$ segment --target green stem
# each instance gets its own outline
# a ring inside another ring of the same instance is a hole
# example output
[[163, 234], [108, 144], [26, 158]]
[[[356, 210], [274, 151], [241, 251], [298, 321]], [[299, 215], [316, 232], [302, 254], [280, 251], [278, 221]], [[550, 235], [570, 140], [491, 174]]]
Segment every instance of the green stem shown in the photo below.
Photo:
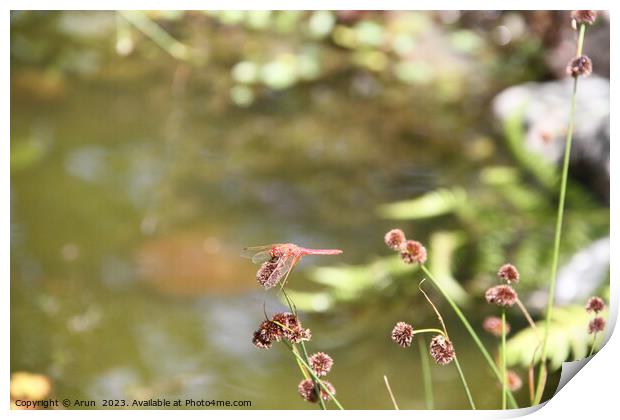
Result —
[[[570, 156], [574, 126], [578, 77], [574, 77], [569, 118], [562, 172], [556, 223], [550, 282], [549, 286], [545, 326], [540, 363], [543, 365], [546, 363], [548, 347], [549, 327], [553, 312], [559, 259], [559, 252], [561, 241], [562, 229], [564, 212]], [[541, 402], [545, 385], [543, 370], [541, 367], [539, 374], [535, 400], [534, 402], [535, 406]], [[586, 25], [582, 24], [580, 28], [577, 49], [577, 57], [582, 55]]]
[[[296, 362], [298, 366], [299, 367], [303, 377], [306, 379], [311, 379], [311, 378], [306, 371], [303, 365], [296, 359]], [[294, 345], [292, 345], [292, 348], [294, 352], [296, 352], [298, 351]]]
[[[501, 373], [487, 350], [463, 313], [456, 303], [453, 300], [438, 283], [432, 274], [424, 264], [419, 265], [428, 278], [429, 278], [451, 306], [474, 341], [489, 366], [499, 381], [502, 381]], [[508, 393], [508, 399], [512, 408], [519, 408], [510, 390]]]
[[434, 410], [434, 398], [433, 393], [431, 373], [430, 369], [429, 356], [426, 347], [426, 342], [423, 336], [419, 336], [417, 340], [420, 355], [423, 380], [426, 404], [428, 410]]
[[[307, 351], [305, 345], [303, 341], [301, 341], [300, 344], [306, 361], [310, 360], [309, 359]], [[324, 402], [322, 398], [319, 398], [319, 403], [322, 410], [326, 410], [326, 407]], [[319, 384], [315, 381], [313, 379], [315, 386], [316, 392], [318, 392], [317, 396], [318, 394], [320, 397], [320, 391]]]
[[503, 378], [502, 385], [502, 410], [506, 409], [507, 382], [506, 367], [506, 313], [505, 309], [502, 309], [502, 327], [501, 348], [501, 352], [502, 374]]
[[431, 332], [433, 333], [437, 333], [445, 336], [446, 334], [445, 332], [439, 329], [431, 328], [426, 328], [428, 329], [423, 329], [413, 330], [413, 334], [427, 333]]
[[466, 392], [468, 400], [470, 405], [473, 410], [476, 410], [476, 408], [471, 392], [469, 388], [463, 372], [457, 357], [455, 354], [454, 361], [457, 369], [462, 382]]
[[[281, 290], [284, 296], [291, 311], [296, 318], [297, 316], [296, 307], [290, 299], [283, 288]], [[320, 398], [320, 388], [318, 383], [313, 379], [315, 390], [319, 396], [319, 402], [321, 410], [326, 410], [326, 406], [322, 398]], [[303, 341], [301, 341], [300, 344], [306, 361], [310, 360], [309, 359], [307, 351], [305, 345]], [[307, 377], [306, 375], [303, 376]], [[299, 359], [298, 362], [299, 364]]]
[[594, 351], [596, 338], [597, 334], [597, 332], [594, 332], [592, 343], [590, 351], [588, 355], [588, 357], [592, 356], [592, 355]]
[[[285, 342], [285, 344], [289, 349], [294, 356], [301, 362], [310, 374], [314, 380], [333, 401], [340, 410], [345, 410], [342, 406], [331, 391], [327, 388], [316, 374], [308, 364], [301, 356], [294, 352], [291, 345]], [[319, 400], [321, 400], [320, 393], [319, 394]]]

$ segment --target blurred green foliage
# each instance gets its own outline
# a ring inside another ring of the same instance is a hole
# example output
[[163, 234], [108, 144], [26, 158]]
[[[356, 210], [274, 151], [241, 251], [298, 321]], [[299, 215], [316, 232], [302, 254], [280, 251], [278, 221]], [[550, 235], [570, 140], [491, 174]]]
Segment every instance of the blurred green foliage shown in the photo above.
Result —
[[[592, 315], [586, 312], [582, 304], [556, 308], [554, 312], [549, 326], [548, 357], [551, 369], [555, 370], [560, 368], [563, 362], [570, 360], [578, 360], [584, 358], [588, 355], [593, 342], [593, 336], [588, 333], [588, 323], [592, 319]], [[519, 365], [525, 368], [530, 367], [535, 351], [540, 359], [539, 339], [532, 328], [524, 328], [507, 341], [506, 354], [507, 365]], [[595, 350], [599, 350], [603, 344], [606, 333], [597, 334], [594, 344]], [[535, 323], [539, 331], [544, 331], [544, 322]], [[599, 314], [608, 320], [608, 311]]]

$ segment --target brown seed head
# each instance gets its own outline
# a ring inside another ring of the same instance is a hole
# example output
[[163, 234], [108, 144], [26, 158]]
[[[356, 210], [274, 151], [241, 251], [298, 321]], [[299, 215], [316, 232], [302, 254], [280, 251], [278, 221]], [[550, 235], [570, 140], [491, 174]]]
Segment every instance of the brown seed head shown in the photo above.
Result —
[[414, 335], [413, 331], [415, 331], [411, 325], [404, 322], [398, 322], [394, 327], [392, 331], [391, 336], [392, 340], [402, 347], [405, 348], [410, 346]]
[[314, 403], [318, 401], [318, 398], [314, 382], [310, 379], [306, 379], [301, 381], [298, 385], [298, 391], [302, 398], [307, 401]]
[[324, 376], [329, 373], [333, 365], [333, 359], [327, 354], [322, 352], [318, 352], [309, 357], [308, 360], [309, 364], [317, 376]]
[[604, 330], [606, 324], [605, 320], [601, 317], [596, 317], [590, 321], [588, 328], [588, 333], [591, 334], [600, 332]]
[[[318, 402], [318, 397], [315, 383], [310, 379], [305, 379], [300, 382], [298, 386], [298, 391], [302, 398], [307, 401], [314, 403]], [[335, 389], [331, 383], [327, 381], [321, 381], [323, 384], [329, 391], [334, 396], [336, 392]], [[320, 393], [321, 397], [324, 401], [328, 401], [331, 397], [320, 387]]]
[[267, 320], [261, 323], [258, 328], [254, 333], [252, 341], [254, 345], [258, 347], [263, 349], [270, 348], [273, 341], [278, 342], [283, 338], [282, 329], [275, 323], [271, 321]]
[[[494, 316], [490, 316], [485, 318], [483, 322], [483, 328], [485, 331], [498, 337], [501, 337], [502, 333], [502, 320], [498, 317]], [[506, 330], [506, 335], [508, 335], [510, 331], [510, 325], [507, 321], [505, 326]]]
[[309, 341], [311, 338], [311, 331], [308, 329], [304, 329], [295, 315], [291, 313], [277, 313], [272, 318], [273, 323], [277, 325], [282, 336], [292, 343], [299, 343], [303, 341]]
[[585, 24], [592, 25], [596, 20], [597, 12], [593, 10], [575, 10], [571, 12], [571, 17], [575, 24], [574, 26], [581, 24]]
[[506, 379], [507, 387], [509, 390], [513, 392], [519, 390], [522, 386], [523, 382], [519, 375], [515, 372], [511, 370], [507, 370], [506, 373]]
[[258, 283], [266, 289], [269, 289], [273, 287], [277, 284], [277, 276], [272, 276], [278, 265], [278, 259], [272, 258], [271, 260], [263, 263], [259, 269], [256, 274], [256, 279]]
[[585, 77], [589, 76], [592, 72], [592, 62], [590, 58], [585, 55], [582, 55], [571, 60], [566, 69], [567, 74], [573, 77], [578, 77], [580, 76]]
[[291, 343], [296, 344], [300, 343], [303, 341], [310, 341], [312, 336], [311, 334], [311, 330], [298, 327], [289, 332], [289, 334], [285, 336]]
[[455, 355], [455, 351], [451, 341], [442, 335], [437, 335], [433, 337], [430, 343], [430, 351], [431, 357], [435, 360], [437, 364], [441, 365], [445, 365], [449, 363], [454, 359]]
[[281, 329], [282, 329], [283, 333], [289, 329], [293, 329], [300, 326], [300, 324], [297, 318], [294, 314], [287, 312], [282, 313], [277, 313], [273, 315], [272, 320], [278, 324]]
[[405, 235], [402, 230], [398, 229], [393, 229], [385, 234], [384, 240], [386, 245], [390, 248], [396, 251], [399, 250], [402, 245], [406, 240]]
[[401, 248], [401, 258], [405, 263], [410, 264], [416, 263], [425, 264], [427, 257], [427, 252], [424, 246], [420, 242], [411, 240], [407, 240]]
[[504, 307], [509, 307], [513, 306], [519, 296], [517, 294], [511, 286], [505, 285], [499, 285], [493, 287], [489, 289], [485, 292], [485, 297], [488, 303], [493, 303], [499, 306]]
[[585, 307], [587, 312], [593, 312], [598, 313], [602, 311], [605, 307], [605, 304], [602, 298], [595, 296], [589, 299]]
[[257, 348], [266, 349], [267, 349], [271, 348], [272, 344], [272, 342], [266, 339], [260, 333], [260, 331], [255, 331], [253, 335], [252, 342]]
[[500, 267], [497, 274], [499, 278], [505, 281], [509, 284], [518, 283], [519, 281], [519, 273], [517, 269], [514, 265], [510, 264], [505, 264]]

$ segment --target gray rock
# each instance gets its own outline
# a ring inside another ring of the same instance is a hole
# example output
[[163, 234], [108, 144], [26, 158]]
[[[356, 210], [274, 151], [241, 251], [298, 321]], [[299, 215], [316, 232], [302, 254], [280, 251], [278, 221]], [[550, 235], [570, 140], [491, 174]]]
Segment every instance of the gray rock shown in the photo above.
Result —
[[[492, 104], [494, 115], [502, 122], [523, 108], [524, 112], [525, 137], [524, 141], [527, 149], [542, 156], [546, 160], [559, 164], [563, 157], [573, 81], [570, 77], [563, 80], [539, 83], [527, 83], [508, 88], [497, 95]], [[571, 176], [577, 179], [594, 192], [604, 203], [609, 203], [609, 187], [610, 162], [609, 141], [610, 135], [609, 122], [610, 110], [609, 89], [609, 79], [593, 76], [579, 80], [577, 97], [575, 125], [571, 155]]]

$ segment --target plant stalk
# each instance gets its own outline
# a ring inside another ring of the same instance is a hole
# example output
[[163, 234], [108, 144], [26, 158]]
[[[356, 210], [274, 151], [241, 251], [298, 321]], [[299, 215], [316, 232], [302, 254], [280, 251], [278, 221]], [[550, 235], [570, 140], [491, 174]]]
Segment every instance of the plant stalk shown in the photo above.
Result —
[[384, 382], [392, 402], [395, 409], [395, 410], [399, 410], [399, 408], [393, 393], [390, 386], [388, 379], [386, 375], [384, 375]]
[[439, 329], [431, 328], [425, 328], [427, 329], [423, 329], [413, 330], [413, 334], [430, 333], [437, 333], [442, 335], [447, 336], [446, 332], [443, 331]]
[[[570, 160], [570, 155], [574, 126], [578, 77], [574, 77], [568, 126], [560, 187], [560, 194], [557, 214], [552, 262], [546, 315], [545, 320], [545, 328], [540, 363], [542, 365], [546, 364], [548, 347], [549, 327], [553, 312], [559, 259], [559, 252], [561, 241], [563, 220], [567, 185], [568, 172]], [[544, 369], [541, 367], [539, 374], [536, 396], [534, 403], [536, 405], [540, 403], [544, 392], [545, 382], [543, 373]], [[582, 55], [586, 27], [585, 23], [580, 25], [577, 49], [577, 57]]]
[[[341, 411], [345, 409], [342, 406], [331, 391], [327, 388], [316, 374], [308, 364], [303, 358], [292, 350], [292, 346], [286, 343], [285, 343], [293, 355], [302, 363], [314, 380], [331, 399]], [[320, 393], [319, 394], [319, 400], [321, 400]]]
[[[466, 393], [469, 403], [472, 409], [475, 410], [476, 408], [472, 395], [465, 377], [455, 352], [454, 357], [455, 364]], [[444, 337], [449, 341], [449, 335], [444, 321], [439, 311], [427, 294], [422, 288], [422, 283], [426, 280], [422, 280], [419, 285], [419, 290], [424, 296], [427, 301], [433, 309], [437, 317], [443, 328], [443, 332], [441, 332]]]
[[[461, 321], [472, 338], [489, 366], [499, 381], [502, 381], [501, 373], [486, 348], [461, 310], [458, 306], [438, 283], [428, 268], [423, 263], [420, 266], [424, 272], [448, 302]], [[511, 392], [509, 391], [507, 395], [510, 404], [512, 408], [519, 408], [518, 405]]]
[[[315, 391], [319, 397], [319, 402], [321, 410], [327, 410], [326, 406], [322, 398], [320, 398], [320, 386], [314, 378], [312, 378], [315, 387]], [[297, 317], [296, 307], [290, 299], [283, 288], [281, 290], [283, 294], [292, 313]], [[309, 359], [307, 351], [305, 345], [303, 341], [301, 341], [300, 344], [306, 361], [310, 360]], [[292, 352], [297, 356], [299, 356], [296, 351], [296, 347], [293, 346], [294, 351]], [[308, 380], [308, 376], [304, 373], [304, 377]], [[297, 362], [299, 365], [299, 358]], [[286, 277], [288, 277], [288, 273]]]
[[423, 336], [419, 336], [417, 340], [420, 356], [421, 362], [421, 366], [424, 388], [426, 404], [427, 410], [434, 410], [434, 400], [432, 382], [429, 359], [426, 346], [426, 342]]
[[501, 348], [501, 352], [502, 374], [503, 378], [502, 385], [502, 410], [506, 410], [507, 385], [506, 364], [506, 310], [502, 307], [502, 327]]
[[592, 355], [594, 351], [597, 334], [597, 332], [594, 332], [592, 342], [590, 351], [588, 355], [588, 357], [592, 356]]
[[465, 389], [468, 400], [470, 405], [473, 410], [477, 410], [470, 390], [459, 362], [457, 357], [455, 354], [454, 359], [454, 361], [459, 374], [461, 380]]

